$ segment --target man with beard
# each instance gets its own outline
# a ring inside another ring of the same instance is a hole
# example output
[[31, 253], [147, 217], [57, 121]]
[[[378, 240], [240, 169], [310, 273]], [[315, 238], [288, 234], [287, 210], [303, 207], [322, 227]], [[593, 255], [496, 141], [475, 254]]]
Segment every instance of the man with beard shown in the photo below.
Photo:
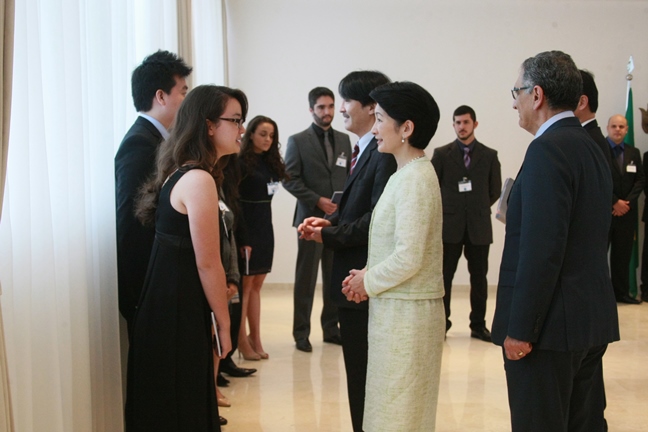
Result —
[[471, 308], [470, 319], [471, 337], [490, 342], [492, 337], [485, 325], [485, 317], [488, 288], [487, 277], [489, 248], [493, 240], [490, 208], [499, 198], [501, 187], [501, 168], [496, 151], [477, 141], [473, 131], [478, 125], [475, 112], [470, 106], [462, 105], [453, 112], [453, 126], [458, 139], [434, 150], [432, 160], [441, 188], [443, 207], [443, 274], [445, 291], [444, 302], [446, 317], [446, 333], [452, 324], [449, 318], [452, 283], [462, 251], [466, 258], [470, 275], [470, 298]]
[[[343, 190], [350, 166], [351, 158], [351, 144], [348, 136], [331, 128], [335, 107], [334, 94], [329, 88], [317, 87], [309, 92], [309, 105], [314, 122], [309, 128], [288, 138], [285, 160], [288, 179], [283, 182], [285, 189], [297, 198], [293, 226], [297, 227], [306, 217], [322, 217], [335, 213], [338, 205], [331, 200], [334, 192]], [[293, 335], [298, 350], [311, 353], [312, 347], [309, 340], [310, 332], [310, 320], [317, 278], [318, 264], [321, 260], [323, 288], [323, 305], [321, 320], [324, 342], [341, 344], [338, 322], [337, 306], [331, 301], [330, 290], [333, 252], [323, 248], [322, 244], [298, 238], [298, 252], [295, 273]]]

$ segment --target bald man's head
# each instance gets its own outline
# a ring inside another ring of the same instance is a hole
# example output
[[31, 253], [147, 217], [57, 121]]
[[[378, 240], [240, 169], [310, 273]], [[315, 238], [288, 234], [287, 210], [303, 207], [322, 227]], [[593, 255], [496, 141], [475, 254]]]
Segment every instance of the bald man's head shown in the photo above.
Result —
[[622, 115], [616, 114], [611, 116], [608, 122], [607, 129], [608, 136], [614, 143], [618, 145], [622, 143], [628, 131], [628, 124], [626, 118]]

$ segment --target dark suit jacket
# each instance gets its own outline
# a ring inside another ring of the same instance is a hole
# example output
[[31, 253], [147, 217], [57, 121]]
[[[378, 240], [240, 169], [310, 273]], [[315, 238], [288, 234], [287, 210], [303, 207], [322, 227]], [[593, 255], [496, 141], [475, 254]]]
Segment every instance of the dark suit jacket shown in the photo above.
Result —
[[[648, 222], [648, 182], [644, 181], [644, 185], [645, 203], [642, 217], [642, 221], [644, 222]], [[645, 180], [645, 171], [648, 167], [648, 152], [645, 152], [643, 158], [644, 178]], [[646, 256], [646, 259], [648, 259], [648, 256]]]
[[119, 298], [119, 307], [120, 311], [130, 324], [132, 318], [139, 300], [140, 293], [144, 282], [155, 234], [154, 228], [142, 226], [140, 222], [134, 217], [134, 202], [139, 188], [155, 171], [156, 152], [163, 139], [160, 133], [151, 122], [139, 116], [124, 138], [115, 157], [115, 182], [118, 276]]
[[513, 186], [508, 203], [506, 235], [500, 271], [495, 314], [492, 328], [493, 342], [501, 346], [507, 335], [516, 339], [533, 343], [535, 348], [558, 351], [574, 351], [602, 345], [619, 339], [617, 308], [609, 274], [607, 259], [608, 234], [611, 218], [609, 199], [612, 192], [612, 183], [609, 167], [596, 145], [575, 117], [558, 120], [539, 137], [531, 142], [524, 159], [523, 166]]
[[[622, 171], [614, 158], [610, 156], [610, 162], [613, 184], [613, 194], [612, 205], [620, 199], [630, 201], [630, 212], [638, 212], [638, 198], [643, 190], [645, 182], [645, 175], [641, 158], [641, 154], [639, 150], [626, 144], [624, 147], [624, 156], [623, 169]], [[636, 168], [636, 172], [627, 172], [628, 165], [634, 165]], [[611, 149], [608, 143], [608, 154], [611, 154]]]
[[323, 243], [326, 247], [334, 250], [332, 275], [331, 280], [331, 298], [338, 306], [359, 309], [368, 309], [368, 302], [355, 303], [347, 301], [345, 296], [341, 293], [342, 281], [348, 276], [350, 269], [361, 269], [366, 266], [368, 253], [368, 238], [372, 212], [382, 193], [391, 175], [396, 171], [397, 165], [393, 155], [380, 153], [377, 149], [377, 141], [374, 137], [368, 145], [357, 162], [353, 172], [347, 179], [336, 217], [331, 219], [333, 226], [322, 229], [322, 237]]
[[[491, 207], [499, 198], [502, 186], [501, 175], [501, 167], [495, 150], [489, 148], [475, 140], [469, 169], [465, 167], [463, 159], [464, 155], [459, 149], [456, 141], [435, 149], [432, 158], [432, 162], [438, 177], [442, 195], [443, 215], [443, 242], [458, 244], [462, 242], [467, 227], [471, 244], [479, 245], [487, 245], [493, 242], [491, 218]], [[459, 192], [458, 184], [464, 177], [472, 181], [472, 192]]]
[[610, 148], [607, 140], [604, 135], [603, 135], [596, 119], [590, 122], [583, 126], [590, 136], [598, 145], [603, 152], [606, 160], [609, 163], [611, 156]]
[[[325, 153], [314, 130], [310, 127], [305, 130], [288, 138], [285, 159], [286, 170], [290, 178], [283, 182], [284, 188], [297, 198], [297, 202], [292, 226], [297, 227], [305, 218], [313, 216], [324, 217], [324, 212], [316, 206], [320, 197], [331, 198], [333, 191], [342, 191], [350, 167], [351, 159], [351, 145], [348, 135], [331, 129], [334, 135], [334, 160], [331, 167], [328, 163]], [[338, 166], [334, 163], [342, 154], [346, 159], [346, 167]]]

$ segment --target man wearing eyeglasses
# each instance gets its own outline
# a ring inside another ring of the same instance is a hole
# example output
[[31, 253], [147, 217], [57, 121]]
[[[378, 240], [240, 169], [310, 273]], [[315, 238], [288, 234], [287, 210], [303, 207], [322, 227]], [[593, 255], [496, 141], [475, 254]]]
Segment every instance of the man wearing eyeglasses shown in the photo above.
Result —
[[133, 71], [131, 80], [133, 101], [139, 116], [124, 137], [115, 157], [115, 183], [118, 279], [119, 299], [119, 310], [127, 322], [129, 333], [132, 329], [132, 321], [144, 281], [153, 244], [155, 232], [153, 227], [145, 227], [135, 218], [134, 211], [135, 200], [140, 186], [155, 172], [155, 160], [158, 147], [169, 135], [168, 131], [175, 120], [177, 112], [188, 91], [186, 80], [192, 70], [180, 57], [167, 51], [157, 51], [144, 59], [143, 63]]
[[[338, 205], [331, 200], [334, 192], [343, 190], [350, 166], [351, 158], [351, 145], [348, 135], [334, 130], [331, 126], [335, 110], [334, 94], [329, 88], [317, 87], [309, 92], [308, 98], [313, 122], [309, 128], [288, 138], [285, 157], [286, 171], [289, 176], [288, 180], [284, 180], [283, 185], [297, 200], [293, 223], [296, 228], [308, 217], [320, 217], [329, 216], [336, 212]], [[341, 344], [337, 308], [330, 296], [333, 253], [331, 249], [325, 249], [322, 244], [298, 238], [298, 251], [295, 276], [294, 296], [293, 336], [298, 350], [305, 352], [312, 352], [312, 346], [309, 340], [311, 315], [319, 262], [322, 269], [323, 305], [321, 320], [324, 342]]]
[[608, 343], [619, 340], [618, 315], [607, 264], [608, 233], [611, 221], [610, 200], [612, 193], [612, 181], [609, 166], [603, 153], [574, 115], [582, 92], [582, 78], [570, 56], [559, 51], [541, 53], [524, 61], [512, 92], [521, 127], [534, 135], [510, 194], [507, 213], [506, 235], [500, 270], [495, 314], [492, 327], [493, 343], [502, 346], [506, 372], [512, 431], [604, 431], [608, 429], [604, 418], [605, 396], [602, 369], [602, 359]]
[[489, 247], [493, 240], [490, 208], [499, 198], [501, 187], [501, 168], [496, 151], [477, 141], [473, 132], [478, 125], [475, 112], [470, 106], [462, 105], [453, 112], [453, 127], [457, 136], [455, 141], [434, 150], [432, 162], [439, 180], [443, 204], [443, 274], [445, 291], [444, 302], [446, 317], [446, 332], [451, 328], [450, 305], [453, 279], [462, 252], [467, 259], [470, 276], [470, 300], [471, 306], [470, 321], [471, 337], [491, 343], [491, 335], [485, 324], [485, 318], [488, 289], [487, 275]]

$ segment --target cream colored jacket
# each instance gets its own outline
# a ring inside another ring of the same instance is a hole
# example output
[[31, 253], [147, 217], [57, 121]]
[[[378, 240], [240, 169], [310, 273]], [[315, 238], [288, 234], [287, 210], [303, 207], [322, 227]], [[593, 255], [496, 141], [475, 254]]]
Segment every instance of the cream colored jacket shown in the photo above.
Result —
[[369, 297], [405, 299], [413, 300], [442, 298], [444, 294], [442, 271], [443, 248], [442, 239], [442, 209], [440, 189], [435, 171], [429, 160], [424, 157], [408, 164], [391, 176], [373, 212], [369, 237], [369, 254], [364, 284]]

